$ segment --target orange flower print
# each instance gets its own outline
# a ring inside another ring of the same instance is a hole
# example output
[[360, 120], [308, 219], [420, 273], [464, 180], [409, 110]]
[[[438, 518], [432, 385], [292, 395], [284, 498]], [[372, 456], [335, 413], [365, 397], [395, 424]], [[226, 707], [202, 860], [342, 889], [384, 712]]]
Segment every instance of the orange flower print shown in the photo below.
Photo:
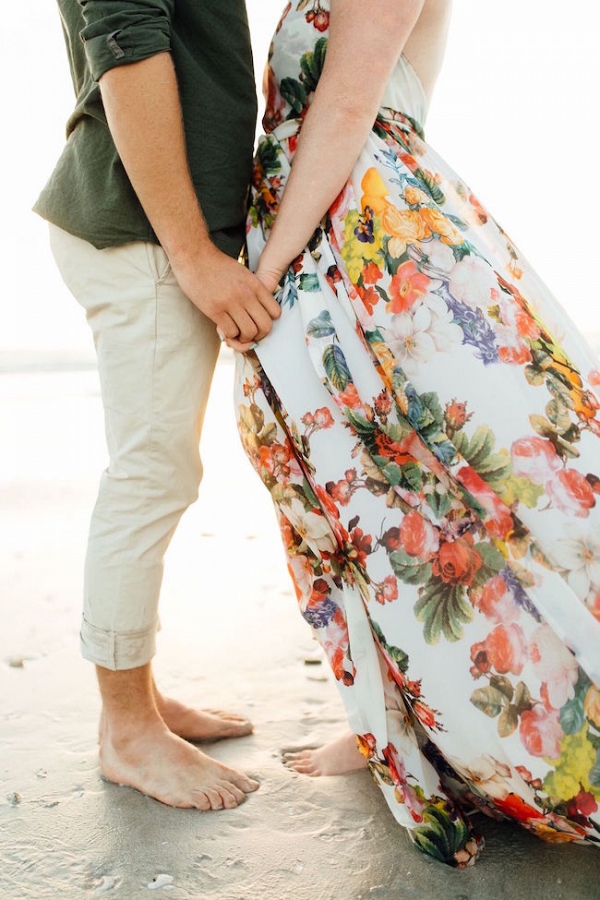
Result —
[[341, 408], [360, 409], [363, 405], [355, 385], [353, 383], [349, 383], [345, 389], [337, 394], [334, 398], [337, 405]]
[[399, 545], [410, 555], [418, 558], [424, 562], [429, 561], [439, 548], [439, 537], [438, 532], [431, 523], [414, 509], [404, 516], [399, 531]]
[[457, 245], [463, 243], [464, 239], [461, 233], [451, 221], [442, 213], [437, 209], [425, 207], [419, 210], [419, 215], [427, 230], [432, 233], [439, 234], [442, 242], [451, 245]]
[[461, 584], [470, 585], [476, 573], [482, 566], [482, 558], [473, 547], [473, 539], [471, 535], [466, 535], [451, 542], [444, 542], [441, 546], [437, 555], [433, 561], [433, 572], [447, 584]]
[[388, 193], [388, 189], [376, 168], [372, 167], [365, 174], [361, 182], [361, 187], [364, 193], [361, 199], [361, 207], [364, 212], [368, 206], [375, 215], [381, 214], [388, 204], [386, 198]]
[[392, 602], [398, 598], [398, 587], [396, 578], [393, 576], [387, 576], [382, 582], [375, 587], [375, 600], [382, 605], [388, 602]]
[[471, 672], [476, 677], [493, 669], [499, 674], [511, 673], [515, 675], [520, 674], [527, 659], [527, 644], [522, 629], [517, 624], [513, 623], [509, 625], [499, 624], [488, 636], [484, 642], [474, 644], [471, 648], [471, 658], [475, 665]]
[[584, 712], [587, 717], [595, 726], [595, 727], [600, 729], [600, 690], [593, 685], [587, 691], [584, 703]]
[[381, 225], [385, 233], [391, 235], [388, 244], [388, 251], [393, 257], [398, 258], [404, 254], [408, 246], [429, 237], [431, 233], [419, 212], [415, 210], [399, 210], [389, 203], [382, 211]]
[[501, 575], [497, 575], [488, 580], [483, 589], [474, 602], [477, 607], [487, 618], [496, 623], [516, 621], [520, 615], [520, 608], [515, 602], [514, 597]]
[[389, 288], [390, 301], [387, 305], [387, 311], [394, 313], [401, 313], [406, 311], [427, 292], [431, 280], [418, 270], [414, 262], [408, 261], [399, 267], [396, 274], [392, 277]]
[[589, 516], [589, 511], [596, 503], [594, 492], [587, 479], [580, 473], [574, 469], [563, 469], [555, 477], [546, 484], [546, 492], [553, 505], [563, 513], [581, 518]]
[[516, 794], [511, 792], [503, 799], [494, 799], [494, 806], [503, 813], [508, 816], [522, 822], [527, 822], [533, 819], [537, 819], [544, 818], [544, 814], [538, 809], [529, 805], [520, 797]]
[[525, 710], [521, 715], [519, 734], [527, 750], [532, 756], [556, 759], [560, 753], [560, 744], [563, 734], [560, 724], [558, 711], [553, 710], [549, 711], [539, 704], [531, 710]]
[[371, 285], [376, 284], [382, 278], [382, 272], [378, 266], [373, 262], [368, 262], [362, 270], [362, 277], [364, 285]]
[[357, 291], [362, 301], [366, 311], [369, 316], [373, 315], [374, 308], [380, 300], [381, 298], [377, 291], [372, 287], [363, 287], [357, 286]]

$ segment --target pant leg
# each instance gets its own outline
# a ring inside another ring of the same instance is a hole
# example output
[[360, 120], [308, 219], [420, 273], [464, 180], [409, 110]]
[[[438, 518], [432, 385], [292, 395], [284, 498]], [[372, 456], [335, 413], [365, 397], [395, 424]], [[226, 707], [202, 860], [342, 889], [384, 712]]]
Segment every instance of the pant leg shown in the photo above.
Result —
[[182, 512], [196, 499], [202, 471], [199, 449], [200, 432], [219, 346], [214, 324], [201, 313], [180, 290], [161, 247], [140, 242], [99, 250], [88, 243], [51, 225], [51, 246], [65, 283], [85, 309], [96, 347], [104, 411], [109, 463], [101, 478], [97, 500], [92, 516], [85, 567], [84, 608], [81, 635], [83, 657], [112, 670], [133, 668], [147, 663], [154, 653], [158, 602], [163, 570], [163, 557]]

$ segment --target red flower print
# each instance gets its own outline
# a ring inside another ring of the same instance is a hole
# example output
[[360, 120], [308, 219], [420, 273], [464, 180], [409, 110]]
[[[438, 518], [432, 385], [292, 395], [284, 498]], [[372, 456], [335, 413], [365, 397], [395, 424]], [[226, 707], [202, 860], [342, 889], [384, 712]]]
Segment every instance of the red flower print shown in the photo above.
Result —
[[313, 417], [313, 421], [316, 428], [320, 429], [324, 429], [332, 427], [334, 423], [334, 421], [330, 411], [327, 407], [324, 407], [316, 410]]
[[374, 308], [381, 298], [377, 291], [372, 287], [363, 287], [357, 286], [357, 292], [361, 299], [366, 311], [369, 316], [373, 314]]
[[520, 610], [505, 582], [500, 574], [489, 579], [475, 601], [475, 604], [486, 617], [497, 623], [516, 621], [520, 615]]
[[531, 315], [523, 310], [518, 310], [515, 314], [515, 325], [520, 336], [529, 340], [537, 340], [540, 335], [540, 328]]
[[574, 805], [576, 810], [587, 818], [598, 810], [598, 803], [593, 795], [582, 788], [574, 800]]
[[491, 537], [503, 540], [507, 538], [514, 529], [514, 523], [510, 510], [506, 505], [473, 468], [465, 466], [457, 472], [457, 478], [464, 487], [482, 504], [488, 515], [484, 523], [488, 533]]
[[382, 390], [378, 396], [374, 399], [374, 407], [377, 414], [380, 418], [384, 418], [388, 416], [392, 408], [392, 399], [386, 390]]
[[327, 493], [332, 497], [334, 501], [342, 506], [346, 506], [350, 502], [353, 492], [351, 484], [345, 479], [335, 482], [327, 482], [326, 487]]
[[418, 700], [413, 704], [412, 708], [418, 720], [425, 726], [431, 728], [437, 728], [436, 714], [435, 711], [430, 708], [420, 700]]
[[365, 285], [370, 285], [375, 284], [382, 278], [382, 272], [374, 262], [368, 262], [362, 270], [362, 278]]
[[515, 622], [508, 625], [498, 625], [488, 636], [484, 642], [474, 644], [471, 648], [471, 658], [475, 665], [471, 672], [476, 678], [480, 674], [488, 672], [492, 667], [499, 674], [511, 673], [517, 675], [521, 672], [527, 657], [527, 644], [521, 628]]
[[351, 549], [349, 553], [350, 558], [360, 567], [363, 568], [366, 566], [366, 556], [372, 552], [372, 535], [365, 535], [361, 528], [357, 527], [350, 534]]
[[396, 550], [401, 546], [400, 533], [399, 529], [396, 527], [392, 527], [385, 532], [380, 539], [380, 543], [385, 547], [388, 552], [392, 552]]
[[334, 398], [337, 405], [341, 408], [359, 409], [362, 405], [360, 398], [355, 385], [353, 383], [349, 383], [345, 389], [337, 394]]
[[560, 724], [558, 711], [549, 711], [539, 704], [531, 710], [526, 710], [521, 714], [521, 718], [519, 731], [521, 739], [528, 752], [533, 756], [555, 759], [560, 755], [560, 742], [563, 736], [563, 732]]
[[377, 585], [375, 593], [375, 600], [382, 605], [386, 602], [392, 602], [398, 598], [398, 592], [397, 581], [394, 576], [387, 576], [381, 584]]
[[467, 413], [467, 406], [466, 402], [460, 402], [453, 398], [452, 403], [447, 403], [444, 412], [444, 418], [448, 429], [453, 433], [463, 427], [466, 423], [472, 417], [472, 413]]
[[396, 274], [392, 277], [389, 289], [390, 301], [387, 306], [388, 310], [393, 313], [401, 313], [406, 311], [419, 299], [427, 293], [430, 279], [418, 270], [414, 262], [408, 261], [398, 268]]
[[596, 504], [594, 492], [588, 480], [580, 473], [574, 469], [563, 469], [551, 480], [546, 483], [546, 491], [549, 498], [555, 507], [565, 514], [580, 517], [585, 517], [589, 515], [589, 510]]
[[519, 439], [513, 442], [510, 451], [515, 475], [528, 478], [536, 484], [542, 484], [550, 480], [561, 467], [561, 462], [552, 443], [548, 440], [537, 436], [532, 436]]
[[520, 797], [516, 794], [511, 792], [503, 799], [494, 799], [493, 804], [500, 811], [509, 817], [522, 822], [527, 822], [532, 819], [537, 819], [544, 818], [544, 814], [538, 809], [529, 805]]
[[498, 357], [502, 362], [511, 364], [522, 365], [531, 362], [531, 351], [523, 344], [517, 343], [514, 345], [507, 345], [499, 347], [498, 352]]
[[452, 542], [445, 542], [440, 546], [438, 554], [433, 560], [433, 570], [434, 574], [448, 584], [471, 584], [476, 573], [482, 566], [482, 558], [473, 548], [473, 539], [471, 535], [465, 535]]
[[411, 435], [401, 441], [401, 443], [396, 442], [388, 435], [383, 432], [378, 432], [375, 437], [375, 442], [378, 454], [401, 466], [407, 462], [413, 459], [410, 449], [411, 443]]
[[399, 530], [399, 542], [403, 549], [410, 555], [418, 558], [424, 562], [429, 561], [439, 548], [439, 534], [432, 524], [416, 511], [412, 510], [404, 517]]

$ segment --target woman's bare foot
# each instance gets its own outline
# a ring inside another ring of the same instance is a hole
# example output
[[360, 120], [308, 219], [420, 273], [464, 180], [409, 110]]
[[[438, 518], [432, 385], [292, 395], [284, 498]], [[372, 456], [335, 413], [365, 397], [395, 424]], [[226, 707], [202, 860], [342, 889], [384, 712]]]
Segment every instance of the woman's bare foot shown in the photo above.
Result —
[[301, 774], [307, 775], [312, 777], [347, 774], [367, 767], [367, 759], [358, 751], [356, 735], [350, 732], [320, 748], [283, 753], [284, 764]]
[[237, 738], [251, 734], [253, 730], [251, 722], [243, 716], [214, 709], [197, 710], [171, 698], [164, 697], [155, 690], [156, 706], [161, 717], [171, 732], [184, 739], [195, 743], [210, 742], [231, 738]]
[[117, 738], [112, 737], [105, 723], [100, 742], [100, 763], [103, 776], [109, 781], [129, 786], [167, 805], [182, 808], [194, 808], [205, 811], [235, 808], [246, 800], [246, 795], [259, 788], [259, 783], [242, 773], [219, 763], [171, 732], [164, 722], [157, 717], [149, 720], [145, 727], [122, 730]]

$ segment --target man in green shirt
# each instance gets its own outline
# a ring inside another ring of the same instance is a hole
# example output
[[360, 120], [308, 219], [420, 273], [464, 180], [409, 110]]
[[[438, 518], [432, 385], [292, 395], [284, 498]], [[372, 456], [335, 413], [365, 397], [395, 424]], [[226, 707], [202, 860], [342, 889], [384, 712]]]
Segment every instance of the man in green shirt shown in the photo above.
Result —
[[219, 344], [218, 331], [240, 350], [267, 334], [280, 309], [258, 279], [236, 261], [243, 244], [246, 196], [255, 128], [256, 100], [244, 0], [58, 0], [77, 99], [76, 108], [68, 123], [66, 147], [35, 208], [50, 222], [52, 248], [65, 282], [86, 311], [97, 350], [110, 462], [102, 477], [89, 534], [81, 636], [83, 655], [96, 664], [103, 707], [100, 736], [100, 764], [107, 779], [134, 787], [170, 805], [206, 809], [234, 808], [259, 785], [242, 772], [220, 765], [185, 740], [213, 739], [249, 733], [251, 725], [239, 716], [192, 710], [158, 693], [151, 672], [164, 553], [183, 511], [196, 497], [201, 474], [198, 441]]

